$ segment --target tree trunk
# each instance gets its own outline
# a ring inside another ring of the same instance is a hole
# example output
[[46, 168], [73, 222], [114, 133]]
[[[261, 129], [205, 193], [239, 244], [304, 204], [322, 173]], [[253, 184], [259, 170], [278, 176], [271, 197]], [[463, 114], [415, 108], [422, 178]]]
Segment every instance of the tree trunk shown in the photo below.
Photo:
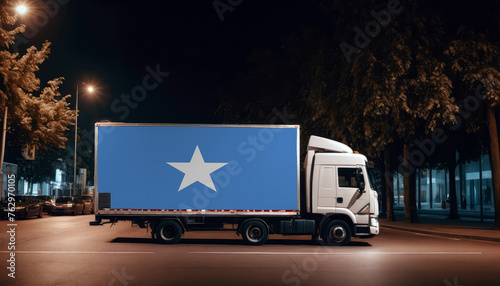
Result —
[[499, 145], [498, 134], [495, 115], [495, 107], [489, 105], [487, 108], [487, 121], [489, 134], [490, 148], [489, 156], [492, 176], [492, 182], [494, 198], [495, 220], [494, 228], [500, 230], [500, 154]]
[[406, 222], [414, 223], [418, 223], [418, 218], [416, 204], [416, 186], [415, 188], [416, 177], [414, 168], [410, 168], [410, 153], [408, 145], [404, 143], [403, 152], [404, 161], [403, 164], [404, 190], [405, 217]]
[[456, 161], [456, 146], [452, 142], [449, 147], [451, 147], [447, 151], [447, 163], [449, 170], [449, 175], [448, 173], [449, 181], [449, 198], [450, 210], [449, 219], [459, 219], [458, 207], [455, 176], [455, 172], [457, 164]]
[[391, 164], [389, 147], [387, 145], [384, 150], [384, 166], [385, 170], [384, 174], [385, 180], [386, 205], [387, 213], [387, 220], [391, 221], [395, 221], [396, 219], [394, 214], [394, 210], [393, 208], [394, 204], [393, 199], [394, 201], [393, 182], [393, 172], [392, 174], [391, 169], [390, 162]]
[[409, 179], [410, 199], [410, 221], [413, 223], [418, 223], [417, 201], [416, 182], [416, 172], [414, 171], [410, 171]]

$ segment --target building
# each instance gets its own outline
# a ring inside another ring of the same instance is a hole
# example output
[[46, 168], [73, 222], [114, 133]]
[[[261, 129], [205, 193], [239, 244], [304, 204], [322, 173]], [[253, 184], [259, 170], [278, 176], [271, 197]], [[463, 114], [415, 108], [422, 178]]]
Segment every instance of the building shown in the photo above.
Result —
[[[457, 165], [455, 172], [455, 176], [457, 199], [459, 212], [474, 212], [479, 215], [481, 211], [485, 213], [494, 213], [494, 206], [492, 182], [492, 176], [488, 154], [482, 154], [477, 160]], [[416, 177], [417, 208], [421, 210], [441, 210], [449, 208], [449, 181], [448, 170], [444, 169], [417, 169]], [[399, 173], [395, 173], [393, 182], [394, 192], [394, 208], [404, 207], [403, 182], [403, 175]]]

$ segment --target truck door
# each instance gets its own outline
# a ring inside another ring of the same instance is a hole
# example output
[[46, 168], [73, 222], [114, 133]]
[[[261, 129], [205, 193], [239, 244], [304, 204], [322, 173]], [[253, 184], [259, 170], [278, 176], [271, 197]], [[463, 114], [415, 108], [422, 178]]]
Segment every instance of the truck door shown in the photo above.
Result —
[[336, 201], [337, 193], [335, 177], [335, 166], [320, 166], [319, 173], [318, 203], [318, 207], [332, 207], [332, 208], [336, 206]]

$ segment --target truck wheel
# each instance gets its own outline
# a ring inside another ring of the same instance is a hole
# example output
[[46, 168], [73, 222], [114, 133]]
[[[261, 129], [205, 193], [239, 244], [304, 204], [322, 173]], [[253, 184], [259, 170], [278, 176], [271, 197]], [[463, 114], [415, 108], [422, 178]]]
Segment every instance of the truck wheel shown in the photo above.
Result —
[[156, 228], [155, 234], [158, 242], [164, 244], [173, 244], [178, 243], [180, 239], [182, 234], [182, 229], [178, 222], [171, 220], [165, 220], [160, 222]]
[[327, 245], [337, 246], [342, 245], [347, 245], [350, 243], [351, 235], [351, 230], [348, 224], [341, 220], [331, 220], [326, 226], [324, 230], [323, 239]]
[[254, 245], [260, 245], [264, 244], [267, 240], [268, 236], [268, 230], [266, 226], [261, 222], [256, 220], [252, 221], [250, 221], [246, 223], [243, 227], [242, 238], [248, 243]]

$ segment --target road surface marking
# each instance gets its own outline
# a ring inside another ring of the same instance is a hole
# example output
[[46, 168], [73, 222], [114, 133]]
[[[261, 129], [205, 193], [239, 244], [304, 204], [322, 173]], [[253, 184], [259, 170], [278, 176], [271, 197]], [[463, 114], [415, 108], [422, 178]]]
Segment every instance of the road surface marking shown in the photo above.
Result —
[[297, 252], [188, 252], [191, 254], [224, 254], [247, 255], [481, 255], [483, 252], [361, 252], [357, 253], [353, 252], [339, 252], [319, 253], [315, 252], [311, 253]]
[[[16, 254], [152, 254], [157, 252], [114, 252], [104, 251], [102, 252], [96, 251], [48, 251], [15, 251]], [[10, 253], [10, 251], [0, 251], [0, 253]]]
[[[222, 254], [245, 255], [482, 255], [482, 252], [358, 252], [360, 253], [352, 252], [330, 252], [326, 253], [310, 252], [189, 252], [189, 254]], [[113, 252], [105, 251], [101, 252], [97, 251], [14, 251], [18, 254], [158, 254], [163, 252]], [[11, 253], [8, 251], [0, 251], [0, 253]]]

